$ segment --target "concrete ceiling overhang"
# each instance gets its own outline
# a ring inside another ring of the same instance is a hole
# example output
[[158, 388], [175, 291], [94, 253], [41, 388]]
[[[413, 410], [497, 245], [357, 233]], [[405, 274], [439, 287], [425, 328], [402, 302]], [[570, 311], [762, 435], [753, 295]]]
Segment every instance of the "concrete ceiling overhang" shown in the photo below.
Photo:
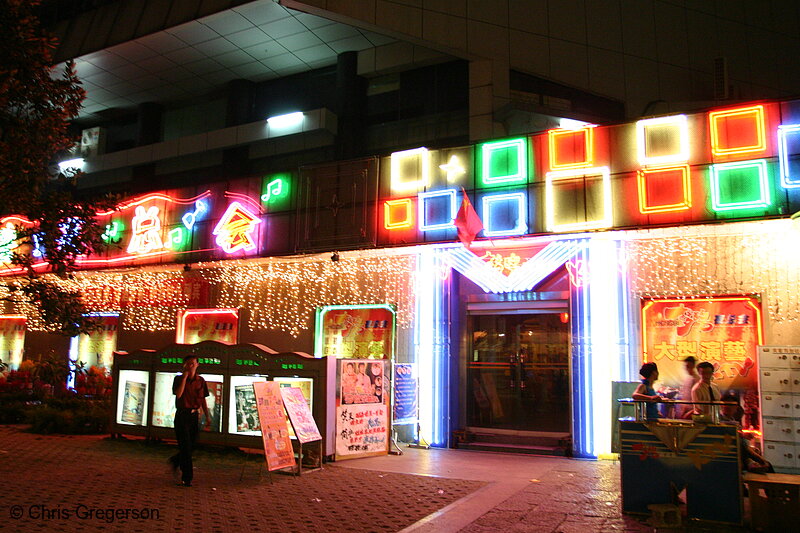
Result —
[[[86, 54], [74, 58], [78, 75], [87, 93], [80, 119], [101, 118], [98, 114], [110, 109], [133, 109], [136, 105], [147, 102], [165, 103], [190, 99], [204, 95], [234, 79], [246, 79], [257, 83], [335, 64], [338, 53], [349, 51], [361, 51], [394, 43], [395, 38], [284, 7], [272, 0], [258, 0], [230, 8]], [[57, 66], [56, 75], [63, 67], [63, 63]]]

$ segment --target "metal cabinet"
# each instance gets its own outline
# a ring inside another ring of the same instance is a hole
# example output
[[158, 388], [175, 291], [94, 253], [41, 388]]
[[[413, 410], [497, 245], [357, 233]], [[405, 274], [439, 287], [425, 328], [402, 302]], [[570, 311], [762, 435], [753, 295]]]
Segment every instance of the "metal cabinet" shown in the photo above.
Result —
[[759, 385], [761, 397], [761, 424], [764, 446], [764, 454], [778, 472], [793, 473], [800, 473], [800, 397], [800, 346], [759, 346]]

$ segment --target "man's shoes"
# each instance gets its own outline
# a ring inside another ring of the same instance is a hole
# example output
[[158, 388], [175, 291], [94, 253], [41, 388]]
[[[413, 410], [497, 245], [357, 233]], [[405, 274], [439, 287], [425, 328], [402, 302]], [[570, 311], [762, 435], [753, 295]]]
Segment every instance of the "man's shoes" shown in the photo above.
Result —
[[184, 487], [190, 487], [192, 486], [191, 482], [181, 481], [177, 483], [177, 486]]

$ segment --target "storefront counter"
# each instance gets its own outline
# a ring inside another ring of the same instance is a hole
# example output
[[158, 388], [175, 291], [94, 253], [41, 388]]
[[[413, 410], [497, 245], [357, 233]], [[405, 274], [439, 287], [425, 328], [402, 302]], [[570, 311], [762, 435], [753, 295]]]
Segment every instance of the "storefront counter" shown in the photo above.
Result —
[[620, 422], [622, 494], [623, 512], [649, 514], [648, 504], [673, 504], [675, 495], [685, 487], [688, 518], [735, 524], [742, 524], [742, 497], [741, 452], [736, 426], [713, 424], [703, 424], [690, 421], [663, 419], [656, 421], [640, 421], [624, 417]]

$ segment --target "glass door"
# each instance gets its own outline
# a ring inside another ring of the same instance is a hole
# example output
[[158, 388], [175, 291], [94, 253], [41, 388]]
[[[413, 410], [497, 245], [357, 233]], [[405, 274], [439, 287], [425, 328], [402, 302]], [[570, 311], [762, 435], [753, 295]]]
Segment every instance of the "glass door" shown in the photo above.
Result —
[[473, 427], [528, 431], [557, 432], [570, 432], [569, 354], [569, 325], [566, 313], [526, 314], [485, 314], [469, 316], [469, 328], [471, 344], [467, 364], [467, 424]]

